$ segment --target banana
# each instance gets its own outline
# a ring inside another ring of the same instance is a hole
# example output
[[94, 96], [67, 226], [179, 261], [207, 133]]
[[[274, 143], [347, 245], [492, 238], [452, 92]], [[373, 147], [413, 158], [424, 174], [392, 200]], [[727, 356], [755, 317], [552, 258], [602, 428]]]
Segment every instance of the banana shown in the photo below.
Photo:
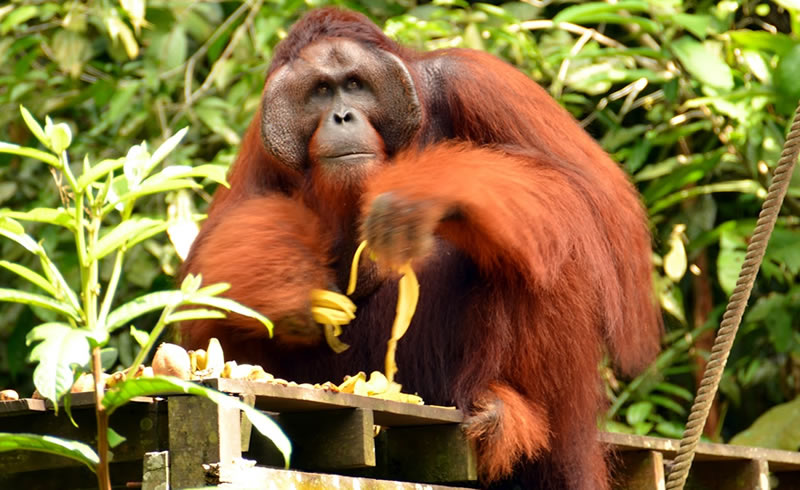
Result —
[[311, 292], [311, 297], [312, 307], [324, 307], [338, 310], [346, 313], [351, 320], [355, 318], [356, 307], [350, 299], [346, 296], [332, 291], [320, 289], [313, 289]]

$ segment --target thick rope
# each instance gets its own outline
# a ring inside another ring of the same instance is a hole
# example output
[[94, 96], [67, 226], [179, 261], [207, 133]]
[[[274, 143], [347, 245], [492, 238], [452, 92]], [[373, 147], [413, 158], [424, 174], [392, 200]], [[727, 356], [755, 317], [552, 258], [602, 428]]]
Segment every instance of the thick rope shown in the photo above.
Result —
[[719, 329], [696, 397], [694, 401], [677, 455], [673, 463], [666, 485], [666, 490], [682, 490], [686, 481], [699, 440], [718, 387], [739, 326], [773, 229], [790, 183], [793, 169], [800, 153], [800, 106], [797, 107], [793, 122], [760, 213], [757, 223], [746, 252], [746, 256], [734, 290], [731, 295]]

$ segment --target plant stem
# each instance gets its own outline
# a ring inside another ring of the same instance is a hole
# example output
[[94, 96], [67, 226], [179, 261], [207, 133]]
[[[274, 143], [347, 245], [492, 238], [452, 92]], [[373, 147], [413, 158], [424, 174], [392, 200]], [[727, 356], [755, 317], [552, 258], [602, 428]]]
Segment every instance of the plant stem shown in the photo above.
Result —
[[[122, 269], [124, 258], [127, 248], [124, 246], [117, 250], [114, 264], [111, 276], [107, 284], [98, 318], [98, 327], [107, 330], [106, 321], [115, 295]], [[131, 200], [123, 211], [121, 217], [123, 221], [128, 220], [132, 213], [134, 200]], [[94, 211], [97, 216], [102, 216], [102, 201], [97, 206]]]
[[94, 346], [92, 350], [92, 366], [95, 385], [95, 405], [97, 428], [99, 464], [96, 471], [99, 490], [111, 490], [109, 464], [109, 447], [107, 435], [108, 431], [108, 415], [102, 404], [102, 400], [104, 391], [104, 382], [102, 378], [102, 369], [100, 351], [100, 346]]
[[145, 358], [152, 349], [155, 343], [161, 334], [166, 324], [167, 317], [174, 311], [175, 306], [169, 305], [163, 309], [158, 321], [149, 335], [147, 344], [140, 349], [136, 357], [129, 368], [125, 372], [126, 379], [129, 374], [135, 372], [137, 367], [143, 362]]

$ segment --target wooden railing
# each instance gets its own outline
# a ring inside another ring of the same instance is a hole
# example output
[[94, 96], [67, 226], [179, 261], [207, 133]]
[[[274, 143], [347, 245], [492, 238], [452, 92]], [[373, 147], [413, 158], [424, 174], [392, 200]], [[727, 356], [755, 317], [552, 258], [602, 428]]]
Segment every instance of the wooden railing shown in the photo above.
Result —
[[[212, 387], [238, 396], [246, 402], [272, 414], [293, 442], [292, 470], [281, 470], [281, 457], [268, 440], [256, 434], [237, 410], [223, 409], [203, 398], [176, 395], [155, 399], [141, 399], [116, 411], [110, 425], [128, 440], [113, 450], [112, 482], [116, 486], [149, 490], [217, 485], [233, 488], [288, 488], [293, 487], [402, 489], [419, 488], [413, 483], [427, 483], [426, 488], [476, 487], [477, 477], [474, 456], [461, 431], [462, 413], [454, 408], [415, 405], [307, 388], [225, 379], [205, 381]], [[700, 444], [687, 488], [708, 489], [800, 489], [800, 453], [720, 444]], [[633, 490], [663, 489], [665, 467], [678, 449], [678, 441], [605, 432], [599, 436], [615, 453], [615, 487]], [[55, 417], [42, 400], [0, 401], [0, 431], [50, 434], [93, 443], [95, 427], [91, 393], [74, 395], [72, 412], [79, 427], [74, 426], [63, 416]], [[66, 459], [45, 454], [17, 451], [0, 454], [0, 488], [91, 488], [95, 480], [89, 470]]]

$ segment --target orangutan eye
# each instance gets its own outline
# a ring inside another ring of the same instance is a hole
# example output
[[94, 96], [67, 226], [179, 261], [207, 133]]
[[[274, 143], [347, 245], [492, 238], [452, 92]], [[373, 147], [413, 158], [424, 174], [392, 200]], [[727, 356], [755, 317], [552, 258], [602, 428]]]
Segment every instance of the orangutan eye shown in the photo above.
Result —
[[331, 89], [328, 83], [322, 82], [317, 85], [315, 91], [317, 95], [325, 96], [329, 94], [331, 90]]
[[351, 77], [347, 82], [345, 87], [349, 90], [357, 90], [361, 88], [362, 84], [360, 80], [354, 77]]

